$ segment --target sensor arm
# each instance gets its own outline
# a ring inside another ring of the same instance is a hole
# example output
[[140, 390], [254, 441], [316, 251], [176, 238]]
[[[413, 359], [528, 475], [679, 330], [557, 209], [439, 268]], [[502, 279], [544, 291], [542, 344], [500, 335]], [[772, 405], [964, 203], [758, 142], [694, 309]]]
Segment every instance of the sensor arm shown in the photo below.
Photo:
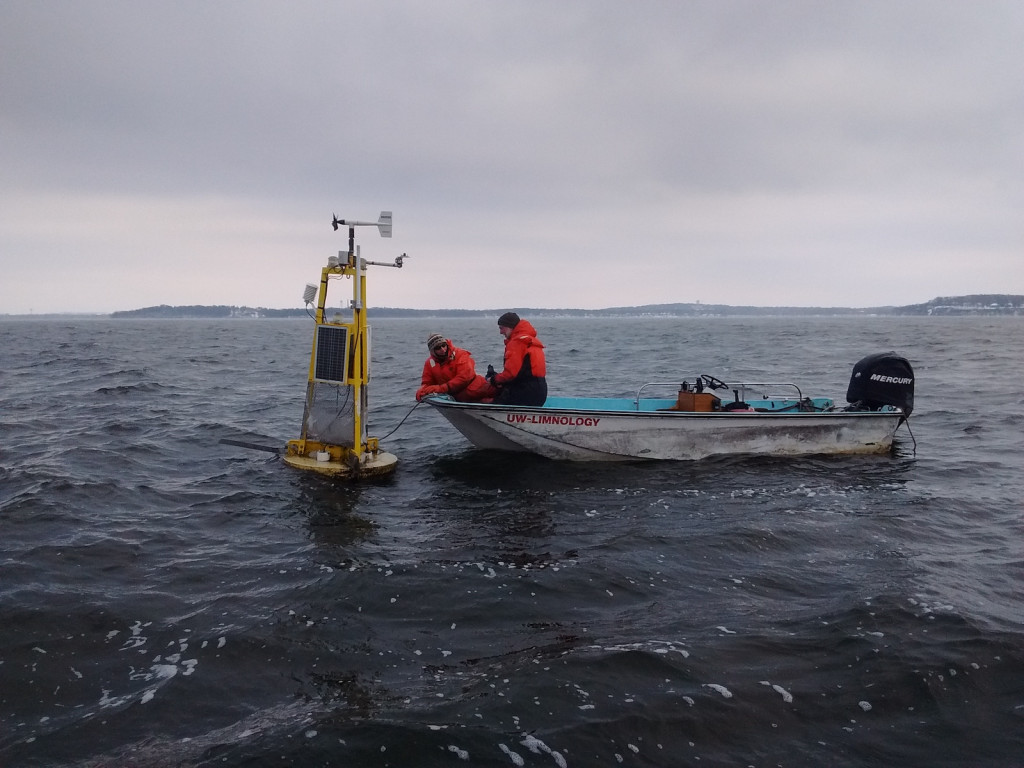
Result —
[[403, 265], [404, 259], [409, 258], [407, 254], [404, 253], [396, 257], [393, 263], [380, 262], [365, 260], [361, 262], [365, 265], [370, 265], [401, 268]]

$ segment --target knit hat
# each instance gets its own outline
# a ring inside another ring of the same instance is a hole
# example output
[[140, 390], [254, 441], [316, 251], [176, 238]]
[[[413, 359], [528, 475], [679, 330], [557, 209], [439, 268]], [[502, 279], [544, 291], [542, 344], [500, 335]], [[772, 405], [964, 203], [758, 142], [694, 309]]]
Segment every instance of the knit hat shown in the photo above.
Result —
[[440, 334], [434, 333], [428, 336], [427, 342], [428, 350], [433, 351], [434, 348], [446, 342], [446, 338]]
[[501, 327], [514, 328], [520, 323], [520, 317], [515, 312], [506, 312], [499, 317], [497, 323]]

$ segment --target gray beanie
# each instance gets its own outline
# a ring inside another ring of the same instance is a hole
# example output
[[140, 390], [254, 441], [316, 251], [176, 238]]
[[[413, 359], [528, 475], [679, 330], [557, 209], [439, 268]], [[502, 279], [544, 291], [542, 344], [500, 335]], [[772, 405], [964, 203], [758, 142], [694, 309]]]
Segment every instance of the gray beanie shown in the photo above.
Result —
[[506, 312], [499, 317], [497, 323], [501, 327], [514, 328], [520, 323], [520, 317], [515, 312]]
[[440, 334], [434, 333], [428, 336], [427, 342], [428, 349], [432, 351], [435, 347], [441, 344], [446, 343], [446, 338]]

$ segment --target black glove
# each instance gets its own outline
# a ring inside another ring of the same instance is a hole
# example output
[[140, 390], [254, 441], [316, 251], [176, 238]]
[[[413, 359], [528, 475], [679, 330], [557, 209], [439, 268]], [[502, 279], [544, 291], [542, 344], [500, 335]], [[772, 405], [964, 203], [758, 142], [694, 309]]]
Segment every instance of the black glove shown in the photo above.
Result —
[[496, 373], [492, 365], [488, 364], [487, 371], [485, 378], [493, 387], [494, 385], [494, 378], [496, 377]]

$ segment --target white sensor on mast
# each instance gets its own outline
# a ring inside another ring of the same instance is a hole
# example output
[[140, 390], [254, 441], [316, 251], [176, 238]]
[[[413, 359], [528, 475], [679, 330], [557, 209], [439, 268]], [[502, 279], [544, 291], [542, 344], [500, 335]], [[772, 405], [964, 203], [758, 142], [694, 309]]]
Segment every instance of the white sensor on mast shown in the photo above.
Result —
[[341, 226], [355, 227], [356, 226], [377, 226], [381, 237], [390, 238], [392, 235], [392, 211], [382, 211], [377, 222], [354, 221], [338, 219], [335, 214], [332, 224], [335, 231]]

